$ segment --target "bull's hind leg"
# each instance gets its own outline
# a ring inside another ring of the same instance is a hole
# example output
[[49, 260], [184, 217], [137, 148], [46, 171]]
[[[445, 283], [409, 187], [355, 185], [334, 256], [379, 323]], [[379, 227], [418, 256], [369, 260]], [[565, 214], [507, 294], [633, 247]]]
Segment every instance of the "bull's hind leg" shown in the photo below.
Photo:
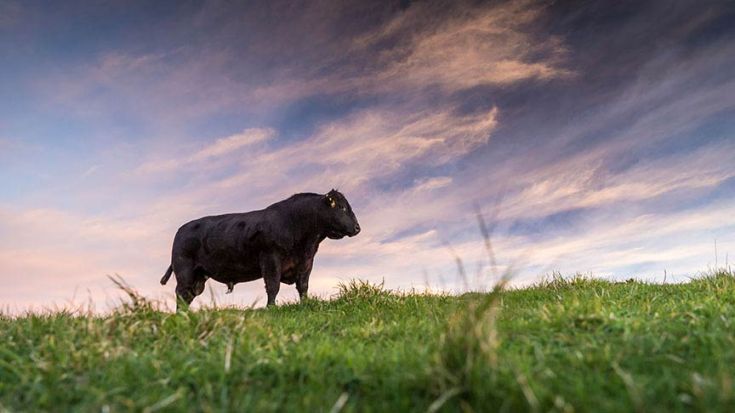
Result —
[[307, 300], [309, 279], [312, 268], [313, 262], [313, 258], [305, 263], [301, 271], [297, 277], [296, 283], [296, 287], [300, 297], [300, 301]]
[[275, 253], [263, 253], [260, 257], [260, 262], [261, 272], [264, 279], [267, 296], [267, 306], [275, 305], [275, 300], [280, 288], [281, 268], [281, 264], [280, 257]]
[[195, 270], [193, 261], [183, 258], [174, 260], [173, 266], [177, 281], [176, 291], [177, 299], [177, 311], [183, 310], [187, 309], [195, 297], [201, 294], [204, 290], [204, 285], [207, 277]]
[[205, 284], [207, 279], [207, 277], [203, 271], [199, 270], [195, 271], [195, 279], [194, 292], [195, 296], [201, 295], [203, 292], [205, 288]]

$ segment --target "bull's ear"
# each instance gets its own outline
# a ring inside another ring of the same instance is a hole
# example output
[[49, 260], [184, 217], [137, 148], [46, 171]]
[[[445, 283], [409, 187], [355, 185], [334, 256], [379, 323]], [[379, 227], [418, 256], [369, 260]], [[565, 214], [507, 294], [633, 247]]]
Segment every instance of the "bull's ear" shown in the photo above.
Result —
[[330, 195], [329, 194], [325, 196], [326, 203], [332, 208], [335, 208], [336, 206], [336, 202], [334, 198]]

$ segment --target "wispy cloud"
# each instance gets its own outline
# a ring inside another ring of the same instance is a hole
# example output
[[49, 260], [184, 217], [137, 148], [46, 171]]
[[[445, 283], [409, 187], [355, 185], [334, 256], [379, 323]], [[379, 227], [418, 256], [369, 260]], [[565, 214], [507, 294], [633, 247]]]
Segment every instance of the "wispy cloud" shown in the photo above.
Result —
[[509, 84], [528, 79], [547, 79], [568, 75], [569, 71], [561, 66], [566, 50], [560, 38], [552, 36], [538, 39], [522, 28], [533, 23], [539, 16], [541, 9], [529, 2], [510, 2], [500, 6], [473, 9], [439, 20], [431, 16], [437, 11], [431, 7], [414, 7], [396, 17], [380, 29], [356, 39], [355, 46], [369, 50], [387, 42], [396, 42], [397, 46], [379, 54], [378, 65], [382, 64], [382, 70], [370, 75], [374, 80], [374, 87], [389, 90], [397, 87], [426, 89], [435, 86], [452, 91], [488, 84]]
[[497, 108], [489, 112], [470, 115], [457, 115], [448, 110], [408, 113], [368, 110], [342, 120], [324, 125], [309, 139], [277, 150], [258, 153], [257, 157], [242, 164], [242, 174], [237, 174], [219, 182], [218, 186], [227, 187], [241, 184], [253, 178], [254, 174], [287, 177], [298, 169], [310, 166], [314, 172], [302, 176], [297, 186], [315, 187], [324, 182], [334, 182], [343, 188], [354, 189], [384, 176], [392, 174], [417, 162], [427, 165], [436, 166], [455, 160], [488, 141], [497, 123]]
[[177, 168], [185, 168], [195, 164], [210, 161], [215, 161], [219, 158], [233, 155], [240, 149], [271, 139], [276, 134], [274, 130], [267, 128], [248, 128], [239, 133], [218, 139], [189, 155], [181, 158], [172, 158], [171, 154], [165, 158], [147, 162], [136, 168], [136, 172], [144, 175], [148, 175], [152, 173], [164, 172], [173, 170]]

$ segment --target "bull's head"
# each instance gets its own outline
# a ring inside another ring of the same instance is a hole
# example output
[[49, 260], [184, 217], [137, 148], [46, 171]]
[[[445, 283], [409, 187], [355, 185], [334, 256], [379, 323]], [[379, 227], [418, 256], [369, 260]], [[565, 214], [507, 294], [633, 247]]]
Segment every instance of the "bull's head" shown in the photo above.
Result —
[[340, 239], [346, 236], [354, 236], [358, 234], [361, 229], [356, 217], [344, 195], [333, 189], [323, 197], [324, 205], [324, 213], [327, 226], [326, 231], [326, 236], [331, 239]]

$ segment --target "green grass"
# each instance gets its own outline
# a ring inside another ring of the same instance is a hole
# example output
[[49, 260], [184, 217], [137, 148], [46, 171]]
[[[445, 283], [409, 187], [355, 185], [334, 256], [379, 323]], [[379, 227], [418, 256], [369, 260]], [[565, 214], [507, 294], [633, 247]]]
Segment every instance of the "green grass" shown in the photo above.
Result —
[[227, 309], [194, 311], [180, 315], [159, 311], [143, 299], [122, 307], [114, 314], [102, 318], [61, 313], [0, 318], [0, 410], [19, 411], [360, 411], [693, 411], [735, 411], [735, 276], [724, 272], [683, 284], [657, 285], [634, 282], [616, 283], [588, 279], [554, 280], [531, 288], [484, 294], [467, 294], [461, 297], [396, 294], [357, 281], [345, 287], [334, 301], [316, 300], [269, 309], [243, 310]]

